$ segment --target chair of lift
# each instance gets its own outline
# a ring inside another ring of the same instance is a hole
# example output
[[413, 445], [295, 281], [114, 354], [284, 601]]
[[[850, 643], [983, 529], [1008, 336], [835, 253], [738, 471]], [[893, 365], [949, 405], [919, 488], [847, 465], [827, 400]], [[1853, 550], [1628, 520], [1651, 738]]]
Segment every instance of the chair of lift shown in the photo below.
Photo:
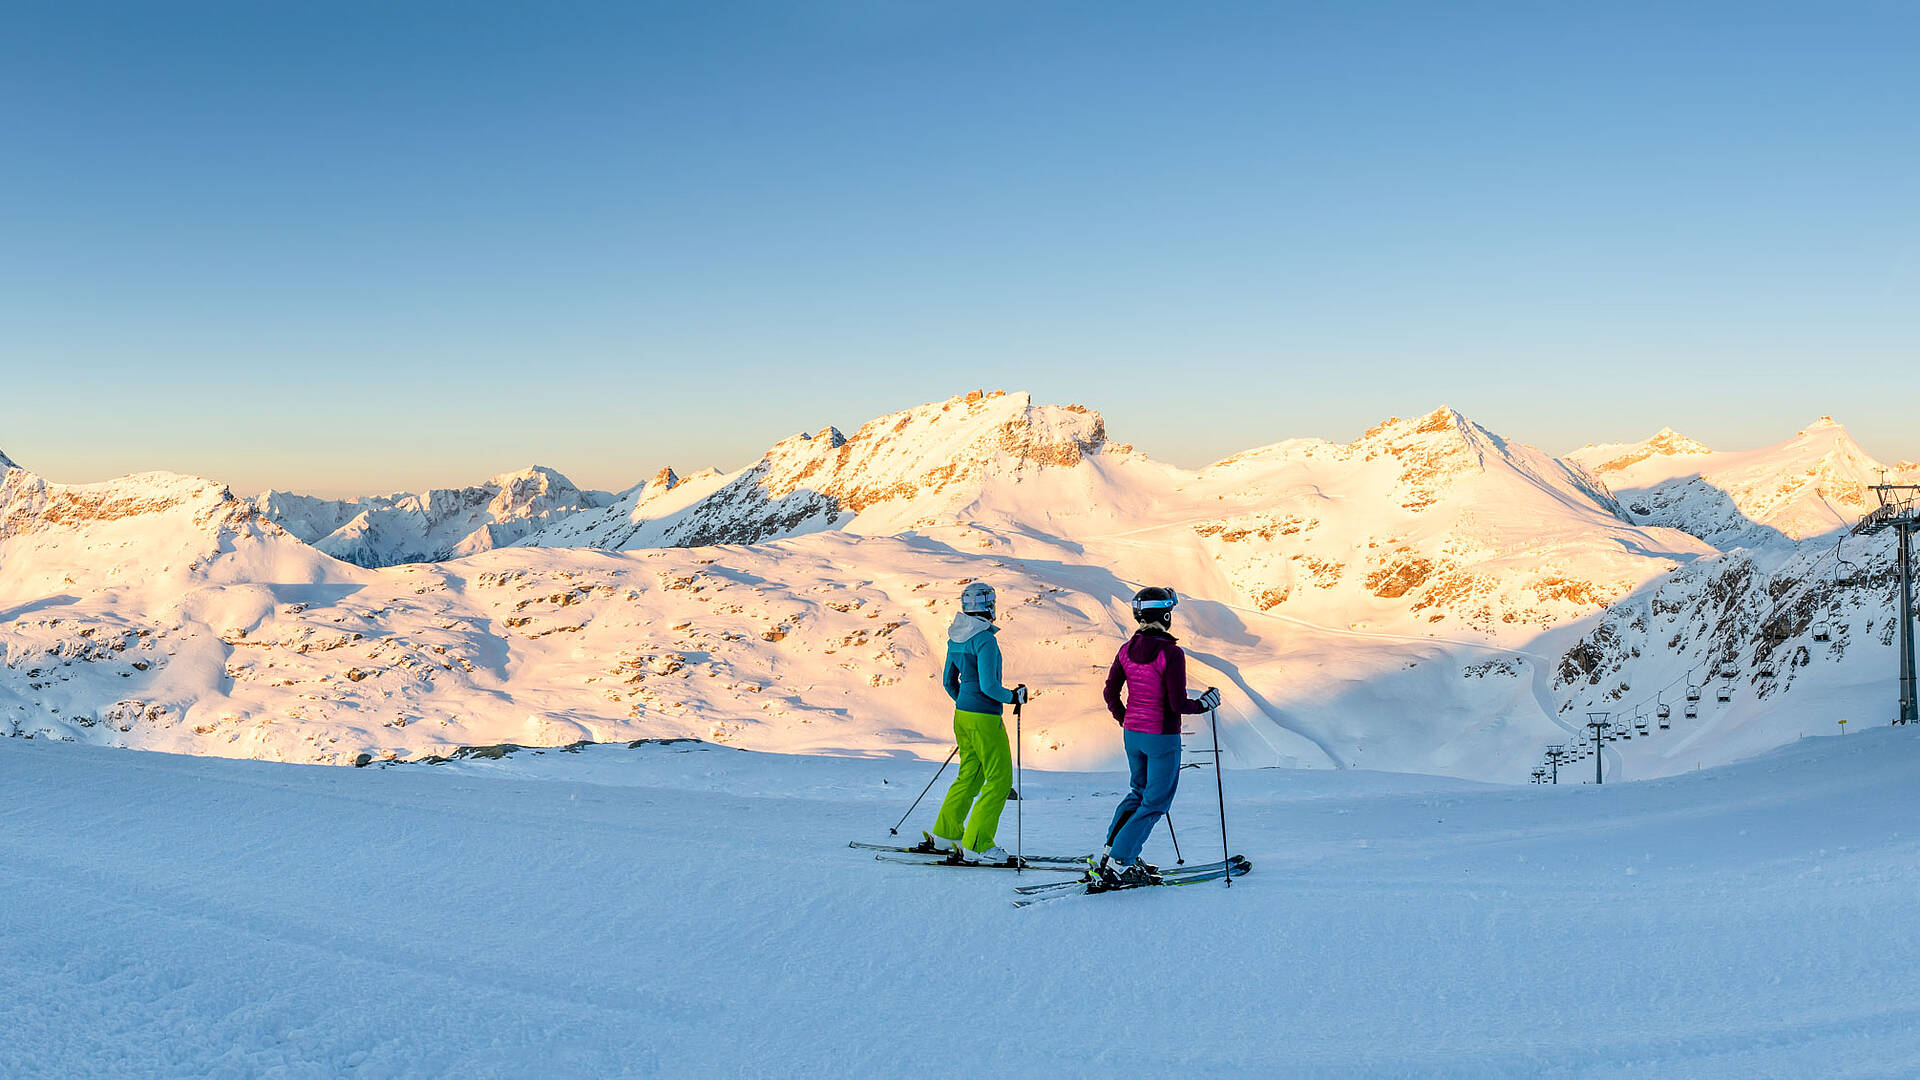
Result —
[[1649, 735], [1649, 728], [1648, 721], [1643, 718], [1635, 720], [1635, 726], [1637, 734], [1644, 736]]
[[1698, 708], [1697, 704], [1691, 702], [1686, 705], [1684, 713], [1685, 718], [1697, 718], [1698, 714]]
[[1813, 627], [1812, 634], [1812, 640], [1816, 642], [1829, 642], [1831, 639], [1831, 633], [1829, 624], [1822, 622], [1817, 624]]
[[1687, 691], [1686, 698], [1689, 702], [1696, 702], [1700, 700], [1701, 696], [1701, 687], [1689, 684]]
[[1733, 689], [1730, 684], [1723, 684], [1718, 691], [1717, 700], [1723, 704], [1731, 700]]

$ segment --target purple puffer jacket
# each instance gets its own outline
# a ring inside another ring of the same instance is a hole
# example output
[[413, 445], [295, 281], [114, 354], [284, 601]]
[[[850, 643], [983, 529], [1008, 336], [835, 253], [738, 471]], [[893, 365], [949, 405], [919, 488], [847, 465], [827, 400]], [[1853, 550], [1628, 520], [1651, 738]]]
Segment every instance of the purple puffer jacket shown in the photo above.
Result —
[[[1106, 681], [1104, 696], [1111, 715], [1124, 729], [1144, 733], [1179, 734], [1182, 714], [1198, 714], [1205, 711], [1198, 701], [1186, 697], [1185, 655], [1173, 636], [1157, 629], [1142, 629], [1119, 649]], [[1121, 691], [1126, 689], [1124, 705]]]

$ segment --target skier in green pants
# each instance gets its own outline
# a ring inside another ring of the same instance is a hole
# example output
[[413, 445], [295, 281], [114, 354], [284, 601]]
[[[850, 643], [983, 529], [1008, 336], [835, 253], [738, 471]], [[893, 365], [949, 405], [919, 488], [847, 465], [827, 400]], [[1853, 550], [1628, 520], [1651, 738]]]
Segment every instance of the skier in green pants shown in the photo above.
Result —
[[1013, 857], [995, 842], [995, 832], [1011, 788], [1012, 770], [1010, 746], [1002, 719], [1003, 705], [1026, 702], [1024, 683], [1010, 690], [1001, 685], [1002, 663], [995, 625], [995, 592], [990, 586], [975, 582], [964, 588], [960, 610], [951, 626], [942, 682], [955, 704], [954, 729], [960, 757], [960, 769], [943, 802], [937, 820], [918, 850], [947, 854], [952, 860], [970, 863], [1011, 864]]

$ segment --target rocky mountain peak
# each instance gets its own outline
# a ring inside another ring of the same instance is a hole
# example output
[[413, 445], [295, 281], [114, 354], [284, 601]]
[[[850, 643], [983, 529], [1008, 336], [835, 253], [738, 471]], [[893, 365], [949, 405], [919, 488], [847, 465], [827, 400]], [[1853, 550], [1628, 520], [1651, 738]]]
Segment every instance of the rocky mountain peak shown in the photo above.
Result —
[[0, 451], [0, 472], [20, 467], [5, 455], [4, 451]]
[[1646, 441], [1645, 446], [1649, 449], [1658, 453], [1668, 455], [1682, 455], [1711, 453], [1710, 448], [1705, 444], [1683, 435], [1669, 426], [1662, 429]]
[[1647, 439], [1638, 443], [1616, 444], [1590, 444], [1566, 456], [1568, 460], [1575, 462], [1595, 475], [1612, 482], [1615, 475], [1651, 460], [1712, 454], [1711, 449], [1703, 443], [1688, 437], [1670, 427], [1664, 427]]
[[1443, 498], [1456, 479], [1484, 471], [1490, 458], [1505, 458], [1506, 444], [1450, 407], [1443, 406], [1417, 418], [1391, 418], [1372, 428], [1341, 450], [1342, 455], [1365, 461], [1387, 458], [1400, 466], [1399, 492], [1407, 509], [1421, 510]]
[[[844, 526], [853, 515], [884, 507], [888, 527], [908, 528], [937, 519], [976, 497], [993, 478], [1034, 470], [1072, 467], [1106, 447], [1105, 422], [1095, 413], [1078, 405], [1035, 405], [1026, 393], [975, 391], [873, 419], [849, 435], [831, 426], [785, 438], [768, 449], [756, 463], [691, 501], [676, 499], [643, 522], [638, 503], [624, 521], [597, 532], [620, 540], [684, 546], [723, 543], [753, 543], [805, 531]], [[547, 538], [571, 545], [589, 534], [575, 530]]]
[[488, 502], [488, 511], [497, 518], [512, 518], [542, 513], [563, 506], [576, 508], [586, 504], [579, 488], [563, 475], [548, 467], [535, 465], [519, 471], [496, 476], [476, 490], [496, 489], [498, 493]]
[[543, 527], [603, 503], [609, 496], [581, 491], [569, 478], [546, 466], [536, 465], [494, 476], [478, 485], [337, 501], [269, 490], [255, 502], [263, 516], [336, 558], [369, 567], [443, 559], [514, 543]]

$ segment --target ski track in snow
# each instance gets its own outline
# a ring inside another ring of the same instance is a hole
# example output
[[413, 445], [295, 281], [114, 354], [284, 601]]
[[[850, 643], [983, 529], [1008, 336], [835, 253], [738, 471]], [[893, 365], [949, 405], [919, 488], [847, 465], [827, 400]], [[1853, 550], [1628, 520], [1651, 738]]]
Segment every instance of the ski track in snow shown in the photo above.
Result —
[[[686, 745], [519, 754], [500, 760], [357, 770], [171, 756], [29, 740], [0, 740], [0, 1022], [0, 1075], [34, 1077], [1181, 1075], [1325, 1077], [1904, 1077], [1920, 1074], [1920, 932], [1909, 917], [1920, 861], [1912, 791], [1920, 750], [1910, 731], [1883, 728], [1801, 742], [1738, 765], [1634, 784], [1518, 788], [1367, 770], [1234, 770], [1227, 778], [1232, 845], [1256, 866], [1230, 889], [1207, 885], [1011, 908], [1011, 886], [1056, 874], [963, 873], [877, 863], [846, 840], [879, 840], [926, 779], [927, 762], [770, 755]], [[1117, 775], [1028, 772], [1027, 847], [1070, 851], [1096, 844], [1123, 782]], [[1217, 817], [1209, 778], [1189, 772], [1174, 811], [1190, 861], [1217, 858]], [[1147, 857], [1173, 861], [1162, 829]], [[933, 794], [903, 832], [930, 820]]]

